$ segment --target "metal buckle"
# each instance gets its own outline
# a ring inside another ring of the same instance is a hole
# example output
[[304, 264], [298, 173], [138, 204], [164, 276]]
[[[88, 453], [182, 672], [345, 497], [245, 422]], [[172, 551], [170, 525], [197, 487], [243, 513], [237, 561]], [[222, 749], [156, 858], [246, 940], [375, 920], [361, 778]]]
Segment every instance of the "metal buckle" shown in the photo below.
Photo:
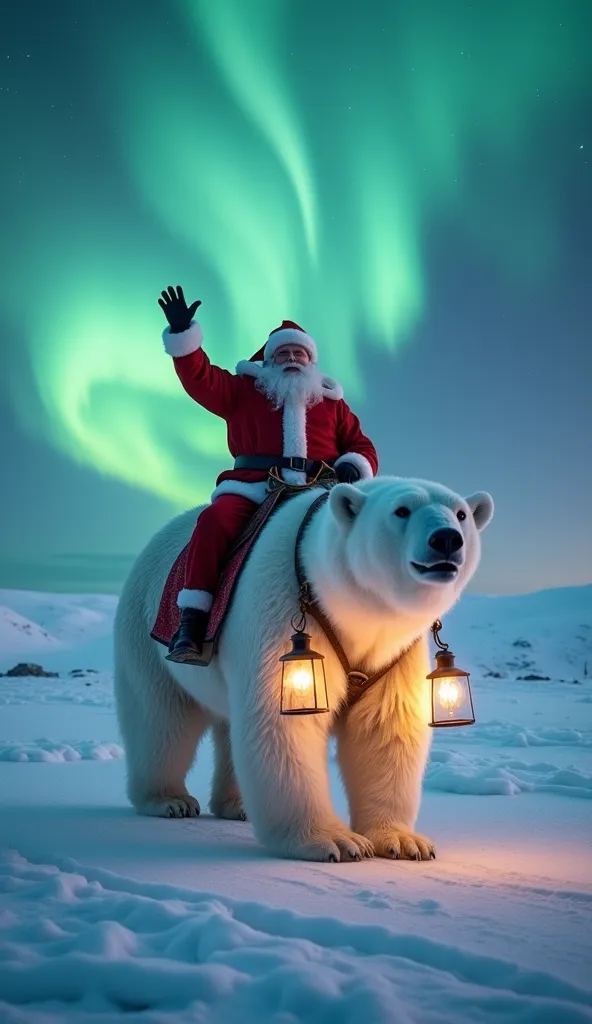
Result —
[[354, 685], [364, 685], [369, 681], [369, 676], [365, 673], [358, 671], [352, 670], [347, 674], [348, 682], [350, 682]]
[[303, 457], [289, 457], [289, 468], [301, 472], [305, 472], [307, 460]]

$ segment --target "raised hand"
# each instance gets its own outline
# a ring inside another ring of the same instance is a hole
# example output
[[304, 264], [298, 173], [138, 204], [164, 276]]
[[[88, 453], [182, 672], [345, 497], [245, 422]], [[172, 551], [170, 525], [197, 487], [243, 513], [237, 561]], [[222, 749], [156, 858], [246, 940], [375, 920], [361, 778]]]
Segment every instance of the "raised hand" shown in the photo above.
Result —
[[170, 326], [171, 333], [181, 333], [188, 329], [197, 309], [201, 304], [201, 300], [197, 300], [188, 307], [185, 298], [182, 287], [177, 285], [177, 293], [173, 286], [169, 286], [167, 290], [163, 290], [158, 302], [164, 313]]

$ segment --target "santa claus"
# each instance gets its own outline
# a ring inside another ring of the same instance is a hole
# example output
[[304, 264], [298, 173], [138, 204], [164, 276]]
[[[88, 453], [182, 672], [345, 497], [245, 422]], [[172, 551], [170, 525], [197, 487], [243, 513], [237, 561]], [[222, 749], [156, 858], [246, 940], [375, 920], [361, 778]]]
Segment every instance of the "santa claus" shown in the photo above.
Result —
[[378, 461], [376, 450], [345, 401], [340, 384], [319, 372], [316, 342], [298, 324], [287, 320], [271, 332], [263, 348], [250, 359], [239, 362], [235, 374], [212, 364], [202, 347], [202, 329], [192, 318], [202, 301], [195, 301], [188, 307], [181, 287], [169, 287], [158, 301], [169, 323], [163, 334], [165, 350], [173, 359], [175, 370], [186, 392], [205, 409], [226, 420], [229, 451], [234, 458], [234, 467], [220, 474], [209, 505], [200, 513], [187, 553], [185, 584], [177, 599], [181, 614], [180, 626], [167, 657], [174, 662], [192, 662], [199, 658], [215, 590], [229, 550], [269, 491], [271, 470], [275, 470], [288, 484], [306, 484], [326, 466], [332, 467], [339, 482], [352, 482], [377, 475]]

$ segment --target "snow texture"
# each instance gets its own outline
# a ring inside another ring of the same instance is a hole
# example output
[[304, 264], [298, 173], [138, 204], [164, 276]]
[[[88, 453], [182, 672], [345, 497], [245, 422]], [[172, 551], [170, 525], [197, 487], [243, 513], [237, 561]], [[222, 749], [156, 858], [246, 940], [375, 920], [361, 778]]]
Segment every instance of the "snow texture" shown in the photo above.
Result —
[[444, 943], [379, 927], [341, 921], [334, 918], [307, 918], [291, 910], [226, 899], [195, 891], [136, 882], [99, 869], [85, 870], [75, 863], [35, 864], [9, 852], [0, 864], [0, 889], [3, 893], [2, 934], [3, 963], [0, 969], [0, 1012], [5, 1023], [46, 1021], [46, 1008], [63, 1019], [73, 1015], [78, 1022], [117, 1019], [135, 1012], [145, 1021], [164, 1020], [167, 1012], [177, 1020], [278, 1022], [282, 1021], [339, 1022], [410, 1020], [469, 1020], [478, 1008], [480, 1022], [549, 1020], [590, 1021], [589, 992], [544, 972], [525, 970], [508, 959], [463, 950], [454, 943]]
[[108, 742], [98, 742], [90, 740], [74, 740], [70, 742], [63, 742], [47, 739], [37, 739], [31, 742], [13, 742], [0, 740], [0, 761], [7, 761], [24, 762], [28, 761], [61, 762], [71, 762], [83, 759], [90, 760], [109, 760], [123, 758], [124, 754], [123, 748], [119, 744]]
[[[114, 712], [111, 661], [111, 628], [116, 599], [98, 595], [55, 595], [0, 591], [0, 667], [4, 672], [18, 660], [37, 661], [60, 678], [0, 678], [0, 1019], [3, 1024], [109, 1024], [113, 1021], [284, 1024], [346, 1022], [376, 1024], [468, 1024], [504, 1021], [548, 1024], [592, 1021], [592, 869], [590, 865], [592, 772], [591, 586], [516, 598], [466, 598], [445, 623], [444, 636], [471, 675], [478, 723], [471, 728], [435, 731], [418, 828], [437, 842], [438, 860], [420, 864], [376, 860], [359, 864], [313, 864], [276, 860], [259, 848], [248, 822], [217, 821], [205, 813], [214, 753], [207, 739], [188, 782], [205, 811], [199, 819], [174, 821], [135, 817], [125, 800], [123, 751]], [[334, 758], [330, 761], [332, 795], [339, 814], [347, 814]]]
[[425, 788], [459, 794], [492, 795], [503, 795], [510, 796], [523, 792], [552, 792], [567, 796], [592, 799], [592, 776], [589, 772], [576, 768], [561, 768], [550, 762], [533, 763], [512, 759], [497, 761], [491, 758], [468, 757], [463, 753], [446, 750], [433, 750], [425, 777]]

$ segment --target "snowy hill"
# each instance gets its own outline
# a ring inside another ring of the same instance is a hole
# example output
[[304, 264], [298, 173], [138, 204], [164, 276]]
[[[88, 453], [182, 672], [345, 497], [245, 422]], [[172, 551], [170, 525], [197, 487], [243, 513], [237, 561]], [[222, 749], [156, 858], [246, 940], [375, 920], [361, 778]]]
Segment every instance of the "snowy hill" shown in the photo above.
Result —
[[71, 647], [105, 635], [111, 631], [117, 600], [116, 595], [90, 594], [54, 594], [41, 592], [18, 590], [0, 590], [0, 605], [5, 605], [17, 613], [36, 623], [66, 645]]
[[59, 594], [13, 590], [0, 590], [0, 671], [6, 671], [17, 657], [21, 660], [42, 660], [45, 668], [58, 671], [71, 667], [73, 651], [81, 662], [82, 667], [105, 668], [111, 665], [111, 637], [117, 597], [113, 595]]
[[60, 641], [39, 624], [20, 614], [10, 607], [0, 605], [0, 651], [17, 654], [43, 654], [60, 648]]
[[479, 676], [497, 676], [510, 679], [532, 676], [570, 681], [592, 679], [592, 586], [546, 590], [524, 595], [497, 597], [466, 596], [446, 619], [443, 637], [457, 655], [459, 663]]

